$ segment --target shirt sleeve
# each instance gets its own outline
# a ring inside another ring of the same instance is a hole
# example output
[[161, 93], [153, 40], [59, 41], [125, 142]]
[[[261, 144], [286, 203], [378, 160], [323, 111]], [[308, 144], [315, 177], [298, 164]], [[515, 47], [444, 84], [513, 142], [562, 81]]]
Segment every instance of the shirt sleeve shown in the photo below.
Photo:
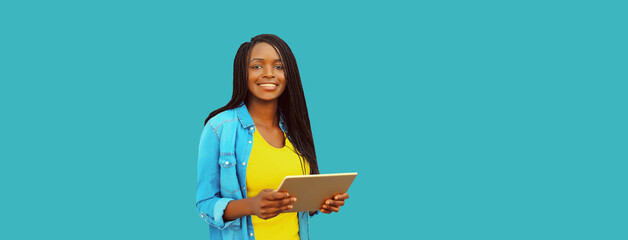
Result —
[[226, 222], [223, 219], [225, 209], [229, 202], [235, 199], [230, 198], [223, 198], [220, 193], [220, 167], [218, 163], [218, 159], [220, 155], [219, 150], [219, 137], [215, 129], [208, 122], [201, 135], [199, 146], [198, 164], [197, 173], [196, 208], [197, 212], [204, 221], [213, 226], [221, 230], [229, 227], [236, 228], [240, 228], [240, 219], [236, 219]]

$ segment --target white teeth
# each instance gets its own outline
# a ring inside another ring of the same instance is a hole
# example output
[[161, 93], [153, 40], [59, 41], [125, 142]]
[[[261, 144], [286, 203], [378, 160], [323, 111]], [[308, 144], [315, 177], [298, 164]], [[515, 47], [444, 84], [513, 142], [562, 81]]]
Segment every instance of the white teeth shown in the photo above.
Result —
[[264, 86], [273, 87], [277, 85], [273, 84], [260, 84], [260, 86]]

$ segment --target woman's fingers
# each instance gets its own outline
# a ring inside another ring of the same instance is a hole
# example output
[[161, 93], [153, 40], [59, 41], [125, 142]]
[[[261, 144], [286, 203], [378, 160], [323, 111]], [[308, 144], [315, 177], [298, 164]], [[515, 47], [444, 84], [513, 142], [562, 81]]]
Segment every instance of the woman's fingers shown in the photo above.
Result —
[[272, 192], [267, 195], [264, 199], [263, 207], [266, 211], [267, 214], [273, 214], [275, 215], [291, 209], [293, 208], [293, 203], [297, 201], [296, 197], [287, 197], [290, 195], [286, 192]]
[[331, 206], [329, 206], [328, 209], [334, 212], [338, 212], [339, 211], [339, 207]]
[[289, 210], [293, 208], [293, 203], [296, 202], [296, 197], [290, 195], [286, 192], [279, 192], [275, 190], [269, 189], [265, 189], [260, 191], [254, 199], [253, 210], [254, 214], [263, 219], [268, 219], [272, 218], [285, 211]]
[[337, 207], [344, 206], [345, 203], [344, 200], [337, 201], [333, 200], [326, 200], [325, 203], [325, 205]]
[[273, 201], [274, 203], [274, 208], [276, 208], [279, 212], [279, 213], [293, 208], [293, 207], [292, 203], [296, 202], [296, 198], [292, 197], [294, 198], [287, 198], [277, 201]]
[[292, 205], [285, 205], [287, 206], [272, 207], [268, 207], [261, 210], [262, 214], [265, 216], [269, 216], [273, 217], [287, 210], [292, 209]]
[[282, 206], [281, 209], [282, 212], [285, 211], [292, 209], [294, 207], [291, 205], [285, 205], [287, 206]]
[[349, 197], [348, 193], [344, 193], [342, 194], [338, 194], [333, 197], [334, 200], [344, 200], [349, 198]]
[[286, 198], [279, 201], [280, 205], [281, 206], [285, 205], [289, 205], [297, 201], [296, 197], [292, 197], [290, 198]]
[[289, 197], [289, 195], [287, 192], [283, 192], [273, 191], [272, 192], [264, 196], [264, 199], [274, 201], [274, 200], [278, 200], [283, 199]]
[[318, 211], [324, 212], [322, 213], [326, 213], [328, 214], [332, 212], [338, 212], [340, 207], [329, 206], [327, 205], [323, 205], [321, 209]]
[[329, 213], [334, 212], [338, 212], [341, 206], [344, 206], [345, 202], [344, 200], [349, 198], [349, 196], [346, 192], [341, 194], [337, 194], [332, 197], [332, 198], [325, 200], [320, 210], [321, 212], [329, 214]]
[[270, 207], [274, 207], [278, 208], [291, 205], [295, 202], [296, 202], [296, 197], [292, 197], [290, 198], [286, 198], [278, 200], [270, 200], [266, 201], [268, 202], [267, 206]]
[[336, 206], [335, 206], [324, 204], [322, 207], [322, 209], [329, 211], [338, 212], [340, 207]]

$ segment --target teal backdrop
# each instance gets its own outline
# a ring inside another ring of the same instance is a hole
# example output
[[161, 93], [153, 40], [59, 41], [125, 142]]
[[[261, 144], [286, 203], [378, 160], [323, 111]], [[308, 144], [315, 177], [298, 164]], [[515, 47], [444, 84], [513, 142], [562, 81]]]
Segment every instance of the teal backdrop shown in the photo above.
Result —
[[286, 1], [61, 1], [1, 1], [0, 10], [1, 197], [0, 239], [208, 239], [208, 227], [195, 212], [196, 163], [199, 137], [207, 114], [227, 103], [232, 93], [232, 60], [239, 45], [257, 34], [272, 33], [281, 37], [291, 46], [300, 67], [321, 173], [359, 172], [342, 212], [315, 217], [311, 222], [311, 238], [322, 239], [628, 239], [628, 196], [627, 65], [627, 5], [621, 1]]

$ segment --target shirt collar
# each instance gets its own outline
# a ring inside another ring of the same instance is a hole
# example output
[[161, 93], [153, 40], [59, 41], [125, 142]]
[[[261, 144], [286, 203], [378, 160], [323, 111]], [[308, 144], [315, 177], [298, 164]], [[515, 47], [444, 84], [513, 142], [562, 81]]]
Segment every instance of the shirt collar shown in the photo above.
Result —
[[252, 119], [244, 102], [241, 102], [239, 107], [235, 108], [238, 118], [241, 124], [244, 128], [248, 128], [255, 125]]
[[[254, 125], [254, 123], [252, 119], [244, 102], [241, 102], [239, 107], [235, 108], [238, 118], [242, 126], [243, 127], [248, 129], [249, 128]], [[279, 124], [282, 131], [285, 132], [287, 131], [283, 116], [280, 113], [280, 120]]]

